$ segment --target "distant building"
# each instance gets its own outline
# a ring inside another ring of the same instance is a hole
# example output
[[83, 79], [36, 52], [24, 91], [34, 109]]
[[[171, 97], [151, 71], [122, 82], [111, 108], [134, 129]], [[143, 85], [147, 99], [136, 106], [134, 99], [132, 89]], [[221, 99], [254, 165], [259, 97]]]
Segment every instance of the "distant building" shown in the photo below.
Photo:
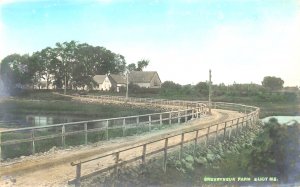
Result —
[[48, 77], [45, 75], [42, 76], [38, 81], [38, 82], [33, 85], [33, 88], [36, 89], [54, 89], [57, 87], [54, 84], [54, 75], [48, 74], [47, 73]]
[[112, 89], [118, 92], [120, 91], [120, 87], [125, 87], [126, 85], [126, 79], [124, 76], [115, 74], [109, 74], [107, 75], [95, 75], [93, 78], [93, 79], [96, 83], [96, 86], [94, 86], [94, 89], [99, 90], [108, 91]]
[[148, 88], [160, 88], [162, 83], [157, 72], [155, 71], [134, 71], [129, 73], [129, 82], [137, 85], [141, 87]]
[[[115, 74], [109, 74], [105, 75], [96, 75], [92, 78], [96, 83], [96, 84], [93, 89], [107, 91], [112, 89], [118, 92], [119, 92], [121, 87], [126, 87], [127, 79], [126, 81], [126, 76]], [[162, 83], [157, 72], [153, 71], [134, 71], [129, 73], [128, 79], [129, 83], [132, 83], [145, 88], [160, 88]]]

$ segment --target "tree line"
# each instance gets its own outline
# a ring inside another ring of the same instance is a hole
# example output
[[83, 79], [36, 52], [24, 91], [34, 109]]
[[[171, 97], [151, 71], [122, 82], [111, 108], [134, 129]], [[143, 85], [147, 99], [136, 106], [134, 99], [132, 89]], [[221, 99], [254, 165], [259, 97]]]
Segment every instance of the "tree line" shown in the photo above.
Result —
[[[233, 99], [242, 98], [247, 98], [251, 100], [264, 101], [295, 101], [297, 97], [298, 87], [293, 87], [293, 91], [282, 92], [284, 82], [280, 77], [267, 76], [263, 79], [261, 84], [256, 84], [252, 83], [248, 84], [242, 84], [234, 83], [230, 85], [225, 85], [224, 83], [218, 84], [212, 84], [212, 96], [216, 99], [224, 100], [229, 99], [228, 102], [234, 102]], [[209, 90], [209, 86], [208, 82], [200, 82], [195, 85], [187, 84], [189, 85], [181, 85], [172, 81], [165, 81], [161, 86], [160, 95], [169, 98], [193, 98], [198, 99], [200, 98], [207, 99]]]
[[115, 53], [103, 47], [90, 45], [86, 43], [79, 43], [71, 40], [70, 42], [56, 43], [54, 48], [47, 47], [39, 51], [34, 52], [32, 55], [27, 54], [23, 55], [17, 54], [7, 55], [1, 62], [0, 77], [6, 88], [9, 90], [37, 85], [42, 81], [45, 81], [47, 90], [52, 83], [57, 88], [63, 88], [65, 85], [68, 89], [79, 88], [92, 87], [94, 82], [93, 79], [94, 75], [111, 73], [114, 74], [124, 74], [127, 68], [132, 71], [141, 71], [149, 64], [149, 60], [141, 60], [137, 63], [137, 67], [133, 63], [126, 66], [125, 56]]

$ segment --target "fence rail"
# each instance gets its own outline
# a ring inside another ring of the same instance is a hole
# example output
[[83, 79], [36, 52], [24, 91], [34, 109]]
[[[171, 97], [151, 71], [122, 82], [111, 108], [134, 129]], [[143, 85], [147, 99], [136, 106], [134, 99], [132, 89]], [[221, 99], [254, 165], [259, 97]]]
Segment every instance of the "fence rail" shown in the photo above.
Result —
[[[18, 156], [34, 154], [37, 152], [37, 143], [46, 140], [51, 140], [56, 139], [55, 145], [58, 145], [62, 147], [67, 147], [66, 139], [75, 135], [78, 136], [83, 136], [78, 145], [84, 145], [88, 144], [90, 136], [94, 134], [96, 137], [94, 142], [102, 140], [109, 140], [109, 136], [110, 132], [120, 128], [122, 132], [120, 136], [125, 136], [131, 129], [143, 127], [150, 131], [154, 128], [159, 127], [165, 124], [175, 124], [184, 123], [193, 118], [200, 118], [201, 116], [206, 114], [207, 110], [206, 104], [195, 102], [177, 100], [169, 101], [169, 100], [145, 98], [135, 98], [129, 97], [127, 100], [125, 97], [115, 96], [81, 96], [79, 97], [101, 100], [108, 100], [132, 103], [150, 104], [154, 107], [161, 106], [177, 106], [176, 110], [164, 112], [132, 116], [104, 119], [84, 121], [65, 123], [33, 127], [20, 128], [16, 129], [0, 131], [0, 160], [4, 158], [5, 159], [10, 157], [5, 154], [3, 150], [10, 150], [16, 152], [14, 156]], [[24, 153], [24, 144], [26, 144], [27, 148]], [[43, 151], [47, 151], [47, 149], [43, 147]], [[49, 150], [52, 146], [48, 145]]]
[[[223, 134], [224, 138], [227, 132], [229, 139], [232, 134], [233, 128], [236, 135], [241, 130], [246, 126], [254, 125], [258, 121], [259, 117], [259, 113], [260, 109], [256, 107], [230, 103], [216, 102], [212, 104], [214, 108], [223, 109], [229, 109], [234, 110], [245, 113], [245, 115], [241, 117], [216, 124], [207, 127], [176, 134], [163, 138], [138, 145], [111, 153], [99, 156], [91, 159], [74, 162], [71, 163], [72, 166], [76, 166], [76, 175], [75, 179], [70, 180], [69, 184], [74, 184], [79, 187], [82, 180], [96, 174], [104, 172], [113, 169], [117, 171], [119, 166], [140, 160], [144, 165], [147, 157], [160, 153], [163, 153], [163, 170], [166, 171], [167, 159], [169, 149], [177, 147], [180, 147], [180, 152], [179, 159], [182, 155], [183, 145], [186, 143], [194, 142], [194, 150], [200, 139], [204, 137], [206, 145], [210, 135], [215, 134], [214, 142], [218, 140], [216, 139]], [[95, 171], [89, 172], [82, 175], [82, 168], [85, 164], [89, 164], [96, 160], [98, 164], [104, 162], [100, 159], [107, 159], [111, 158], [112, 162], [104, 167]], [[133, 158], [125, 159], [120, 160], [120, 155], [121, 155], [127, 152], [132, 151], [139, 148], [141, 150], [137, 156], [136, 154]], [[169, 140], [177, 136], [181, 136], [180, 142], [170, 145]], [[152, 150], [147, 148], [160, 141], [162, 146], [157, 149]]]

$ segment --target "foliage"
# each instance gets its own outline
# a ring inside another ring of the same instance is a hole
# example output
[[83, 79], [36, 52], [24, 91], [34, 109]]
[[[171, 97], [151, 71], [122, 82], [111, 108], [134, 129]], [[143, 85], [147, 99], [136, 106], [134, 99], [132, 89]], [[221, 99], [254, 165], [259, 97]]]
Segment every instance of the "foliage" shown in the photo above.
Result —
[[268, 76], [264, 77], [264, 78], [262, 82], [262, 85], [266, 88], [273, 91], [275, 90], [279, 90], [283, 88], [284, 81], [280, 78], [272, 76]]
[[128, 70], [131, 71], [144, 71], [142, 70], [148, 66], [150, 61], [149, 60], [141, 59], [143, 60], [139, 60], [137, 63], [137, 65], [133, 63], [129, 64], [127, 67]]
[[203, 96], [208, 96], [209, 90], [209, 86], [207, 82], [200, 82], [196, 84], [195, 87], [196, 92]]
[[[297, 155], [299, 144], [299, 129], [296, 123], [292, 126], [283, 125], [279, 124], [276, 118], [271, 118], [268, 123], [266, 123], [264, 127], [264, 131], [257, 137], [253, 143], [253, 149], [250, 155], [250, 161], [248, 165], [248, 169], [251, 174], [256, 176], [269, 175], [276, 176], [282, 180], [286, 180], [288, 175], [288, 167], [289, 169], [293, 162], [294, 164], [298, 154]], [[290, 150], [292, 148], [297, 148], [294, 151]], [[291, 157], [292, 153], [296, 153], [297, 154]]]
[[[222, 83], [218, 85], [212, 85], [212, 101], [235, 102], [247, 104], [259, 103], [257, 104], [266, 103], [278, 103], [283, 104], [287, 102], [292, 103], [297, 101], [297, 93], [293, 92], [287, 92], [269, 91], [261, 85], [253, 84], [240, 84], [226, 85]], [[158, 96], [163, 98], [172, 99], [178, 99], [201, 100], [208, 100], [208, 83], [204, 82], [200, 82], [195, 85], [182, 85], [175, 83], [172, 81], [165, 81], [161, 86], [161, 90]]]
[[[36, 86], [41, 88], [41, 81], [46, 81], [46, 88], [48, 89], [51, 82], [58, 88], [63, 88], [65, 84], [68, 89], [75, 89], [79, 88], [84, 89], [90, 87], [93, 82], [93, 75], [100, 74], [114, 73], [116, 74], [125, 72], [126, 62], [124, 56], [112, 52], [106, 48], [97, 46], [95, 47], [85, 43], [79, 43], [71, 40], [70, 42], [56, 43], [55, 48], [47, 47], [40, 51], [34, 52], [31, 56], [27, 55], [12, 54], [4, 58], [1, 63], [1, 67], [0, 76], [5, 85], [10, 91], [16, 88], [26, 88]], [[144, 68], [147, 64], [141, 62], [139, 68]]]

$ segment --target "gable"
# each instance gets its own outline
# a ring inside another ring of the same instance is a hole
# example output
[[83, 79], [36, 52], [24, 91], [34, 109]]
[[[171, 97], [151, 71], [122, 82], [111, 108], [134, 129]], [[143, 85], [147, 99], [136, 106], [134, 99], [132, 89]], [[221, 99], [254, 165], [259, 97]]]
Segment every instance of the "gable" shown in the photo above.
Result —
[[134, 71], [129, 73], [129, 82], [136, 83], [150, 83], [153, 78], [156, 73], [157, 75], [157, 72], [153, 71]]
[[104, 80], [106, 77], [106, 75], [95, 75], [93, 78], [94, 81], [99, 84], [102, 84]]

